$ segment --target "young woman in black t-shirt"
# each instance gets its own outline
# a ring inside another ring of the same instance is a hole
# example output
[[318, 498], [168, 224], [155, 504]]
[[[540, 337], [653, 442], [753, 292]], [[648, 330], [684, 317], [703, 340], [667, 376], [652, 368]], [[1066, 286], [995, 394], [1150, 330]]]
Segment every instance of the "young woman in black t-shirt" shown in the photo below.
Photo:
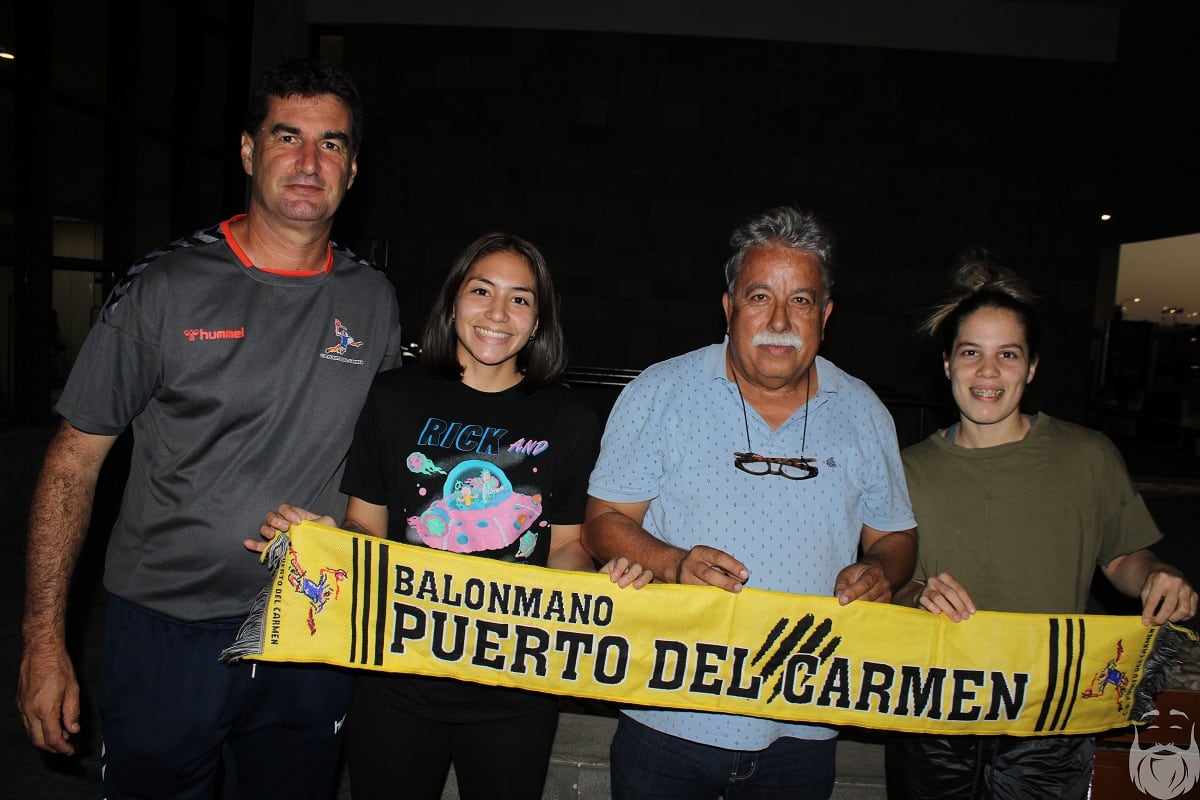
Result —
[[[350, 498], [341, 527], [402, 542], [513, 562], [571, 570], [596, 569], [579, 540], [590, 472], [599, 446], [599, 426], [592, 408], [558, 382], [567, 360], [554, 285], [544, 258], [534, 245], [516, 236], [494, 232], [477, 239], [456, 259], [432, 306], [423, 336], [420, 364], [379, 374], [360, 415], [341, 488]], [[440, 798], [451, 762], [463, 800], [541, 798], [557, 723], [558, 703], [551, 695], [430, 676], [366, 673], [358, 676], [346, 726], [350, 776], [355, 798]], [[653, 578], [648, 570], [619, 557], [600, 568], [619, 586], [641, 587]], [[314, 515], [287, 504], [268, 516], [261, 530], [264, 538]]]

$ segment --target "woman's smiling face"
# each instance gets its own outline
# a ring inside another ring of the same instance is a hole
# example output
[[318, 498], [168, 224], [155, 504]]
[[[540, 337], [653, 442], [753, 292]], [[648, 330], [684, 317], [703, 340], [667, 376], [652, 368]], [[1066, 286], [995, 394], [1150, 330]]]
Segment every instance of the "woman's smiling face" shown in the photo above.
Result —
[[990, 427], [992, 436], [999, 435], [1004, 438], [1004, 431], [1021, 432], [1020, 403], [1026, 386], [1033, 380], [1037, 365], [1036, 358], [1030, 359], [1025, 331], [1014, 311], [985, 306], [961, 321], [952, 350], [944, 355], [944, 368], [964, 424]]
[[464, 379], [477, 370], [499, 370], [517, 374], [516, 357], [537, 329], [538, 305], [535, 275], [523, 256], [502, 250], [481, 258], [470, 269], [459, 288], [454, 310], [458, 358], [464, 369]]

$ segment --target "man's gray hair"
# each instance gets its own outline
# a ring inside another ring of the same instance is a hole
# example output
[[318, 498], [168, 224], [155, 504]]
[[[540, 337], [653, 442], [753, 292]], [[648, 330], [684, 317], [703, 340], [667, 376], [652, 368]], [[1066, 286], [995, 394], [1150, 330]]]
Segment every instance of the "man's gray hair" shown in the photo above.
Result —
[[748, 220], [731, 235], [730, 242], [733, 252], [725, 264], [725, 277], [728, 290], [731, 294], [740, 274], [745, 254], [753, 247], [778, 244], [806, 252], [816, 257], [821, 264], [822, 305], [830, 300], [833, 283], [832, 269], [834, 254], [834, 245], [831, 233], [813, 213], [790, 206], [781, 206], [762, 213]]

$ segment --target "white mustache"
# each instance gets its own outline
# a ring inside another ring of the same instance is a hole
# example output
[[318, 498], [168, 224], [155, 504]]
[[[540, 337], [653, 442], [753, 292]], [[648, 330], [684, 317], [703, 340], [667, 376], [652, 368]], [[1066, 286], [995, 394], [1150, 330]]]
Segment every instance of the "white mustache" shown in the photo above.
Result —
[[798, 349], [803, 349], [804, 345], [804, 341], [798, 334], [792, 333], [776, 333], [763, 331], [756, 334], [752, 340], [752, 346], [788, 346]]

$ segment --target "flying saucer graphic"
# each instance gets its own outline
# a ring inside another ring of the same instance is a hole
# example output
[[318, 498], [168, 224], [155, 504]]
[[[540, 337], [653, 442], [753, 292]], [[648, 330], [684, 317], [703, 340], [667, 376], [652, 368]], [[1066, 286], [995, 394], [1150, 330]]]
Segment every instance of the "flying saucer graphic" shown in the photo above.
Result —
[[[408, 522], [417, 532], [423, 543], [432, 548], [462, 553], [502, 549], [517, 541], [539, 517], [541, 512], [541, 497], [525, 495], [513, 491], [511, 484], [504, 472], [491, 463], [478, 460], [468, 460], [459, 464], [449, 472], [443, 488], [443, 495], [418, 516], [409, 517]], [[523, 546], [522, 551], [533, 551]]]

